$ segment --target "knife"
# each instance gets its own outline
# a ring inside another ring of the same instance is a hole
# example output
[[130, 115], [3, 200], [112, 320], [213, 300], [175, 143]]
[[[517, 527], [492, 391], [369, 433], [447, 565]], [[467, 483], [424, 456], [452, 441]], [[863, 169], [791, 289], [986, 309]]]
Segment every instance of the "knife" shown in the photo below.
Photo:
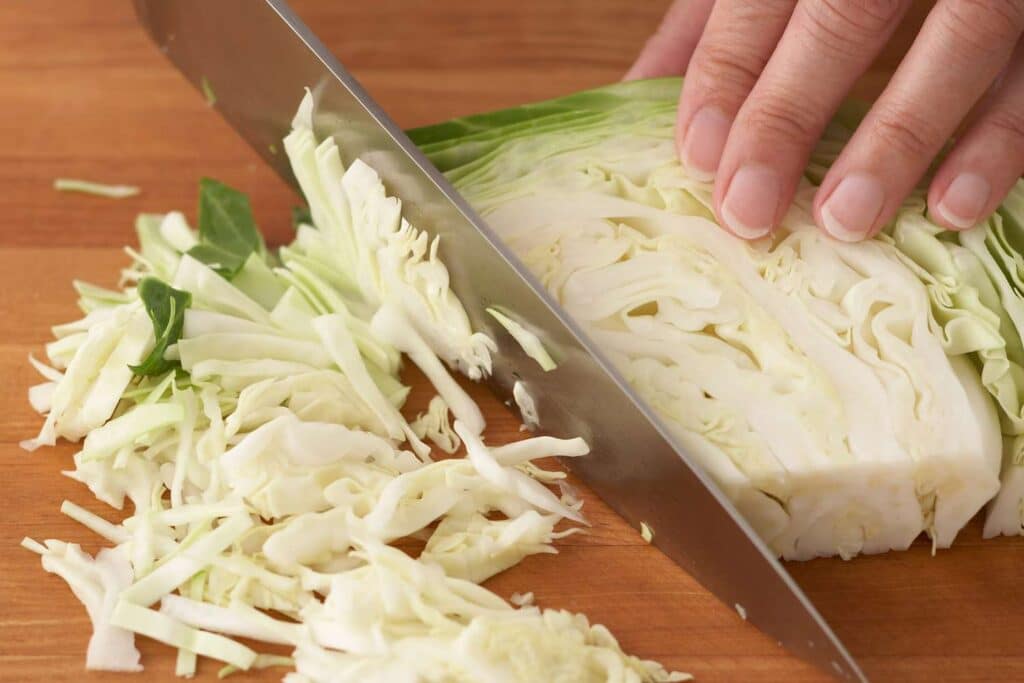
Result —
[[[750, 621], [791, 651], [836, 677], [867, 681], [854, 660], [780, 563], [709, 477], [673, 439], [661, 420], [643, 403], [605, 357], [416, 147], [282, 0], [134, 0], [139, 19], [161, 50], [283, 178], [296, 184], [280, 144], [306, 86], [315, 94], [317, 136], [334, 135], [346, 164], [359, 157], [379, 173], [391, 193], [403, 201], [403, 213], [411, 223], [441, 237], [444, 260], [450, 272], [452, 288], [462, 302], [475, 329], [487, 331], [500, 345], [490, 381], [499, 396], [508, 399], [516, 382], [531, 397], [542, 431], [561, 437], [583, 436], [592, 446], [591, 455], [568, 462], [572, 470], [635, 528], [644, 522], [656, 531], [654, 543], [728, 606], [741, 606]], [[484, 310], [496, 305], [536, 332], [558, 361], [558, 369], [545, 373]]]

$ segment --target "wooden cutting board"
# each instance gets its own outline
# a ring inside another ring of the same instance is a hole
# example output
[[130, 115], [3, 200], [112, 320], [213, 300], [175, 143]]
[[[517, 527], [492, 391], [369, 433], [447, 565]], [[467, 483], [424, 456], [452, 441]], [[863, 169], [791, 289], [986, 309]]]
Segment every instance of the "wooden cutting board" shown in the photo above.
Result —
[[[133, 218], [138, 211], [194, 210], [197, 180], [207, 174], [249, 192], [262, 227], [273, 244], [289, 238], [288, 210], [297, 200], [150, 45], [135, 23], [129, 3], [98, 0], [5, 0], [0, 5], [0, 365], [4, 388], [0, 411], [0, 681], [81, 681], [89, 626], [84, 610], [61, 581], [42, 572], [35, 556], [17, 547], [22, 536], [78, 541], [94, 551], [96, 539], [57, 512], [65, 497], [109, 515], [82, 486], [61, 476], [74, 449], [68, 445], [31, 454], [19, 450], [18, 441], [37, 432], [39, 419], [28, 407], [24, 391], [36, 379], [25, 358], [49, 338], [48, 326], [76, 316], [72, 277], [112, 285], [125, 259], [119, 247], [133, 242]], [[297, 9], [402, 125], [416, 126], [463, 114], [553, 96], [617, 80], [657, 21], [666, 2], [520, 0], [516, 3], [376, 1], [372, 3], [296, 0]], [[932, 557], [924, 542], [907, 552], [850, 561], [822, 560], [788, 566], [875, 681], [1024, 681], [1023, 541], [1014, 538], [982, 542], [976, 523], [965, 530], [955, 548]], [[591, 495], [584, 507], [595, 527], [560, 543], [560, 555], [533, 557], [490, 583], [500, 594], [532, 589], [541, 605], [581, 611], [610, 627], [629, 651], [696, 674], [699, 681], [825, 681], [716, 600]], [[53, 192], [50, 185], [58, 175], [138, 184], [143, 195], [122, 202]], [[172, 679], [174, 654], [166, 647], [142, 640], [147, 680]], [[519, 421], [481, 391], [493, 441], [518, 437]], [[142, 680], [107, 674], [89, 674], [84, 680]], [[218, 667], [204, 661], [200, 678], [211, 681]], [[878, 83], [885, 64], [864, 83], [866, 91]], [[277, 681], [280, 672], [270, 671], [254, 678]]]

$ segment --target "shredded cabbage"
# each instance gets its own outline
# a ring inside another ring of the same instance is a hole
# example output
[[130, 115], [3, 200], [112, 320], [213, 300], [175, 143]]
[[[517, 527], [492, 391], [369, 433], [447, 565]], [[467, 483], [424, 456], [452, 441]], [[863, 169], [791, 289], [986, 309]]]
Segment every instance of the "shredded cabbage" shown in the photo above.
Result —
[[410, 426], [414, 433], [421, 439], [428, 439], [444, 452], [450, 454], [454, 453], [461, 447], [461, 442], [451, 426], [449, 419], [449, 409], [443, 398], [439, 395], [432, 398], [425, 413], [420, 413]]
[[[518, 609], [477, 584], [534, 554], [555, 553], [554, 541], [577, 530], [564, 522], [583, 522], [578, 499], [556, 495], [547, 484], [562, 484], [563, 472], [540, 469], [535, 460], [554, 455], [581, 457], [590, 450], [584, 440], [539, 437], [493, 447], [485, 444], [483, 414], [449, 370], [479, 379], [490, 373], [493, 341], [473, 329], [450, 285], [437, 240], [409, 225], [373, 170], [360, 160], [345, 169], [334, 141], [318, 142], [312, 131], [313, 99], [307, 94], [284, 146], [311, 207], [293, 242], [275, 254], [266, 252], [243, 194], [207, 178], [201, 182], [199, 229], [193, 231], [180, 213], [141, 216], [136, 224], [140, 244], [117, 292], [79, 284], [84, 318], [53, 328], [57, 340], [47, 347], [50, 366], [32, 360], [45, 382], [29, 390], [31, 403], [47, 420], [29, 449], [64, 438], [83, 441], [69, 474], [114, 508], [130, 507], [116, 524], [67, 500], [60, 509], [109, 544], [93, 559], [71, 544], [25, 540], [25, 546], [41, 555], [44, 568], [63, 577], [86, 607], [94, 628], [87, 659], [89, 669], [141, 670], [136, 633], [177, 648], [176, 673], [191, 677], [201, 656], [223, 661], [222, 674], [268, 666], [291, 666], [290, 681], [534, 681], [544, 679], [653, 682], [687, 678], [624, 653], [606, 629], [568, 612], [536, 609], [523, 600]], [[437, 393], [424, 415], [410, 423], [401, 412], [410, 389], [399, 380], [403, 354], [425, 373]], [[236, 637], [295, 648], [293, 658], [260, 654]], [[417, 558], [387, 544], [411, 537], [427, 542]], [[469, 455], [433, 460], [429, 441], [448, 454], [465, 445]]]
[[54, 182], [54, 189], [58, 191], [71, 192], [76, 192], [109, 198], [117, 199], [135, 196], [141, 192], [137, 186], [106, 184], [83, 180], [67, 178], [57, 178]]
[[527, 355], [538, 363], [545, 372], [556, 369], [557, 365], [545, 348], [537, 335], [527, 329], [521, 324], [494, 307], [490, 307], [486, 311], [499, 322], [520, 346]]
[[134, 633], [115, 624], [112, 617], [120, 593], [132, 583], [133, 571], [123, 545], [113, 550], [104, 547], [94, 558], [83, 552], [78, 545], [51, 540], [42, 545], [26, 538], [22, 546], [41, 554], [43, 568], [65, 580], [76, 596], [85, 606], [93, 627], [93, 633], [87, 649], [86, 666], [87, 670], [99, 670], [132, 672], [141, 671], [140, 654], [134, 644]]

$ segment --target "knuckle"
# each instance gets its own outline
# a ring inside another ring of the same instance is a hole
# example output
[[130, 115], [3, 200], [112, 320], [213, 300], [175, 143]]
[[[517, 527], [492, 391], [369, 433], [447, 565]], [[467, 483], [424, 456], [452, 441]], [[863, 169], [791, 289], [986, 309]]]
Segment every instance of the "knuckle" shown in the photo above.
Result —
[[864, 45], [877, 42], [882, 35], [898, 22], [906, 5], [905, 0], [820, 0], [816, 2], [801, 3], [805, 20], [805, 30], [808, 36], [819, 45], [831, 50], [852, 56], [863, 55]]
[[750, 50], [736, 47], [737, 43], [714, 42], [700, 47], [694, 61], [699, 71], [711, 90], [725, 90], [743, 95], [750, 91], [760, 76], [768, 58]]
[[1003, 137], [1011, 137], [1017, 145], [1024, 141], [1024, 112], [1011, 107], [1000, 107], [991, 111], [986, 118], [985, 125], [998, 133]]
[[880, 148], [891, 150], [906, 158], [931, 158], [943, 141], [943, 137], [928, 120], [907, 111], [888, 110], [880, 112], [872, 124], [872, 136]]
[[861, 15], [874, 22], [873, 26], [880, 27], [887, 26], [899, 19], [907, 5], [906, 0], [861, 0], [851, 3], [860, 11]]
[[1020, 0], [950, 0], [942, 14], [942, 26], [952, 49], [964, 56], [984, 55], [1007, 50], [1017, 41], [1024, 26], [1024, 3]]
[[795, 107], [793, 98], [776, 95], [763, 96], [749, 102], [749, 111], [743, 115], [742, 125], [755, 133], [758, 137], [775, 141], [787, 141], [795, 143], [808, 144], [819, 134], [823, 123], [814, 116], [810, 108]]
[[736, 3], [731, 9], [733, 20], [743, 27], [744, 32], [781, 18], [787, 19], [792, 15], [795, 4], [794, 0], [759, 0], [761, 1]]

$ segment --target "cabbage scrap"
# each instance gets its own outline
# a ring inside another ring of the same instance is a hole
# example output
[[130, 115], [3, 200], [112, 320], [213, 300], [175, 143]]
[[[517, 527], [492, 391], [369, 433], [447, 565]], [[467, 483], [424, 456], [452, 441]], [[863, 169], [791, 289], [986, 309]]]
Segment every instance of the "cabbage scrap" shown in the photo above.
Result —
[[86, 659], [86, 669], [129, 672], [141, 671], [140, 654], [134, 644], [134, 633], [114, 624], [112, 617], [120, 592], [132, 583], [132, 568], [122, 545], [114, 550], [103, 548], [94, 558], [83, 552], [78, 545], [49, 540], [43, 545], [26, 538], [21, 545], [41, 555], [43, 568], [65, 580], [76, 596], [85, 606], [93, 626], [93, 633], [89, 642]]
[[510, 317], [494, 307], [488, 307], [487, 312], [499, 322], [520, 346], [526, 355], [535, 361], [545, 372], [553, 370], [558, 366], [543, 345], [538, 336]]
[[76, 192], [108, 198], [118, 199], [136, 196], [141, 192], [137, 186], [108, 184], [84, 180], [68, 178], [56, 178], [53, 185], [55, 190], [65, 192]]

